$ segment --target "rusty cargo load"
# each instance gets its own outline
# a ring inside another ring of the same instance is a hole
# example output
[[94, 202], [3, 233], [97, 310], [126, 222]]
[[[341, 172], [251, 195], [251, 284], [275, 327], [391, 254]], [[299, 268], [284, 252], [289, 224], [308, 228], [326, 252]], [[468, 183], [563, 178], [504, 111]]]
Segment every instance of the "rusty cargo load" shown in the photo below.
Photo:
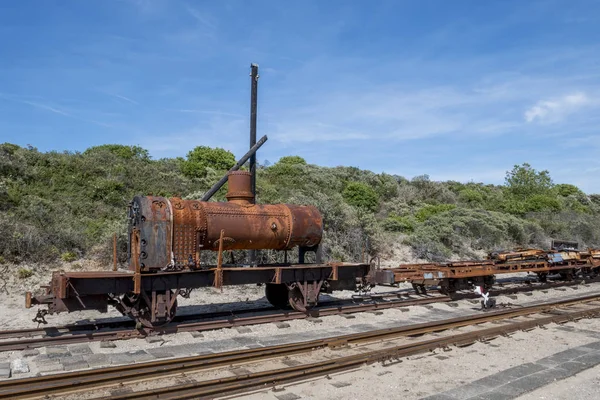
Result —
[[[303, 248], [313, 248], [321, 242], [323, 227], [321, 214], [315, 207], [289, 204], [254, 204], [254, 197], [251, 191], [251, 176], [248, 171], [229, 172], [228, 182], [227, 202], [206, 202], [176, 198], [136, 196], [131, 205], [129, 215], [129, 231], [139, 230], [140, 242], [140, 265], [143, 270], [153, 270], [162, 269], [168, 266], [181, 267], [192, 267], [199, 264], [200, 252], [205, 250], [218, 251], [221, 229], [225, 232], [222, 245], [223, 250], [271, 249], [278, 250], [288, 250], [297, 246]], [[130, 266], [133, 265], [129, 249]]]

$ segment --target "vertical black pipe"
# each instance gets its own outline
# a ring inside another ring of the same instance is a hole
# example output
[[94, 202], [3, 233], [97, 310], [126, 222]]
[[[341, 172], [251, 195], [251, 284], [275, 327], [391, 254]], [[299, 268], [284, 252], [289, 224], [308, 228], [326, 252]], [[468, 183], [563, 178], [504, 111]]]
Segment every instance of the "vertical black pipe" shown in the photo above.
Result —
[[[250, 123], [250, 149], [256, 144], [257, 126], [257, 100], [258, 78], [259, 78], [258, 71], [258, 64], [251, 64], [251, 88]], [[256, 197], [256, 154], [253, 154], [250, 159], [249, 168], [251, 175], [251, 189], [255, 199]]]
[[[250, 116], [250, 149], [256, 144], [257, 118], [257, 100], [258, 78], [259, 78], [258, 71], [258, 65], [253, 63], [251, 65], [251, 93]], [[250, 157], [249, 170], [251, 174], [251, 189], [253, 196], [253, 201], [256, 202], [256, 152]], [[254, 249], [249, 252], [250, 262], [251, 265], [256, 265], [257, 253]]]

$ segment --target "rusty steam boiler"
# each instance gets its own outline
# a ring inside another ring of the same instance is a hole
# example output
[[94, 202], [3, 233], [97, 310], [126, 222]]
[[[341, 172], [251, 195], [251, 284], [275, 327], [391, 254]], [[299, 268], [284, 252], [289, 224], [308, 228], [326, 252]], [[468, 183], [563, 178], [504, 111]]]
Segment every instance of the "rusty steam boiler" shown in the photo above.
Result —
[[236, 250], [263, 249], [286, 250], [299, 246], [301, 257], [305, 250], [315, 250], [322, 238], [323, 224], [321, 215], [315, 207], [286, 204], [255, 204], [251, 188], [251, 173], [244, 171], [233, 171], [228, 174], [227, 202], [208, 202], [149, 196], [136, 196], [130, 205], [129, 212], [129, 261], [130, 269], [134, 269], [135, 262], [132, 247], [139, 243], [139, 265], [142, 272], [169, 270], [195, 269], [201, 267], [201, 253], [206, 250], [219, 251], [222, 230], [222, 250]]

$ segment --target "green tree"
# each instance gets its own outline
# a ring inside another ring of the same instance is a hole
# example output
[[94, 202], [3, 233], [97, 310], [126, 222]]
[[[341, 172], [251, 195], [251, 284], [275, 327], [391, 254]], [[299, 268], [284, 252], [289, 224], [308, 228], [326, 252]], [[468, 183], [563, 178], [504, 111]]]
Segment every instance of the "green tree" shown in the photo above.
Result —
[[307, 165], [307, 163], [305, 159], [299, 156], [283, 156], [285, 157], [281, 157], [276, 164], [295, 165]]
[[415, 213], [415, 217], [417, 221], [422, 222], [427, 220], [434, 215], [452, 210], [457, 207], [452, 204], [440, 204], [438, 205], [426, 205], [420, 209]]
[[554, 188], [557, 193], [561, 196], [566, 197], [570, 195], [578, 195], [582, 194], [581, 190], [576, 186], [571, 184], [559, 184], [554, 186]]
[[27, 151], [18, 146], [10, 143], [5, 143], [0, 145], [0, 177], [14, 178], [21, 177], [27, 166], [23, 153]]
[[377, 193], [369, 186], [363, 183], [357, 182], [350, 182], [346, 187], [342, 193], [343, 197], [348, 204], [373, 212], [377, 210], [379, 205], [379, 198]]
[[311, 182], [310, 171], [309, 173], [310, 167], [302, 157], [296, 156], [283, 156], [276, 163], [268, 167], [266, 170], [273, 183], [279, 186], [279, 190], [283, 189], [283, 187], [293, 188], [298, 190]]
[[389, 215], [382, 223], [383, 228], [387, 231], [411, 233], [415, 230], [416, 223], [412, 217], [401, 216], [393, 215]]
[[535, 194], [528, 199], [525, 204], [528, 212], [532, 211], [536, 212], [545, 210], [556, 211], [560, 211], [562, 207], [561, 208], [561, 203], [556, 197], [548, 195], [539, 194]]
[[130, 160], [133, 159], [149, 161], [150, 159], [149, 151], [139, 146], [131, 146], [115, 144], [107, 144], [105, 145], [94, 146], [85, 150], [83, 154], [88, 155], [93, 153], [105, 151], [113, 154], [124, 159]]
[[205, 177], [207, 173], [207, 168], [211, 168], [215, 170], [222, 171], [228, 170], [235, 165], [236, 161], [235, 157], [230, 151], [219, 148], [213, 148], [206, 146], [197, 146], [187, 154], [187, 159], [181, 162], [181, 169], [184, 174], [189, 177], [194, 177], [198, 178]]
[[478, 190], [471, 188], [466, 188], [459, 191], [459, 196], [460, 200], [468, 204], [477, 206], [481, 206], [484, 201], [484, 196], [482, 192]]
[[520, 165], [515, 165], [511, 171], [507, 171], [505, 179], [505, 184], [509, 192], [517, 198], [522, 199], [526, 199], [530, 196], [544, 194], [548, 193], [553, 186], [552, 180], [547, 170], [537, 171], [527, 163]]

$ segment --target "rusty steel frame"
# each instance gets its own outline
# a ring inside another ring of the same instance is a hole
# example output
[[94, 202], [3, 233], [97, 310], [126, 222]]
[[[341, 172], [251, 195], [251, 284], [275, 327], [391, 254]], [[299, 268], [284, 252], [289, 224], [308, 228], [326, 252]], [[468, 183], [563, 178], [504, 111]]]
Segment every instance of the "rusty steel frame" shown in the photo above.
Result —
[[150, 296], [154, 292], [164, 293], [169, 290], [175, 290], [175, 298], [181, 289], [190, 289], [202, 287], [262, 283], [285, 284], [290, 291], [298, 289], [293, 305], [303, 309], [316, 303], [318, 293], [323, 287], [327, 290], [347, 289], [357, 285], [394, 284], [410, 281], [420, 293], [425, 293], [425, 285], [439, 285], [442, 293], [452, 293], [473, 284], [483, 284], [489, 289], [495, 275], [518, 272], [531, 272], [541, 274], [553, 272], [573, 274], [574, 270], [596, 271], [600, 263], [600, 250], [581, 252], [546, 253], [550, 258], [562, 253], [561, 263], [553, 263], [546, 259], [542, 259], [538, 251], [527, 250], [525, 257], [534, 256], [535, 260], [529, 260], [518, 255], [509, 257], [511, 262], [492, 260], [402, 265], [396, 268], [380, 268], [374, 261], [369, 264], [336, 263], [320, 264], [276, 264], [247, 268], [223, 265], [222, 254], [225, 241], [225, 232], [221, 230], [219, 240], [219, 260], [216, 268], [199, 269], [143, 274], [136, 255], [140, 252], [139, 230], [133, 229], [131, 234], [133, 273], [115, 272], [55, 272], [45, 295], [37, 296], [26, 295], [26, 306], [48, 303], [50, 312], [96, 309], [105, 311], [112, 297], [128, 293]]
[[[517, 252], [509, 253], [515, 257], [508, 256], [499, 260], [464, 261], [444, 263], [407, 264], [392, 268], [380, 269], [376, 272], [393, 274], [393, 283], [407, 282], [411, 283], [436, 282], [447, 279], [460, 279], [485, 277], [510, 273], [528, 272], [539, 273], [559, 272], [576, 269], [595, 269], [600, 267], [600, 250], [590, 250], [586, 252], [569, 252], [569, 258], [559, 263], [554, 263], [547, 259], [542, 259], [541, 255], [563, 254], [567, 253], [545, 252], [538, 250], [526, 250], [527, 254], [520, 258]], [[525, 257], [534, 257], [534, 259], [529, 259]]]
[[[261, 265], [252, 268], [232, 267], [222, 266], [219, 274], [218, 268], [188, 271], [165, 272], [150, 274], [105, 271], [91, 272], [55, 272], [52, 277], [51, 288], [46, 295], [32, 297], [29, 305], [48, 304], [51, 312], [87, 309], [96, 309], [105, 310], [110, 295], [120, 295], [128, 293], [138, 294], [178, 289], [208, 287], [220, 282], [221, 285], [233, 285], [267, 283], [273, 282], [290, 284], [298, 282], [315, 282], [332, 281], [336, 274], [339, 281], [352, 281], [356, 278], [366, 277], [369, 270], [369, 264], [332, 263], [330, 264], [315, 264]], [[222, 273], [222, 280], [216, 277]]]

